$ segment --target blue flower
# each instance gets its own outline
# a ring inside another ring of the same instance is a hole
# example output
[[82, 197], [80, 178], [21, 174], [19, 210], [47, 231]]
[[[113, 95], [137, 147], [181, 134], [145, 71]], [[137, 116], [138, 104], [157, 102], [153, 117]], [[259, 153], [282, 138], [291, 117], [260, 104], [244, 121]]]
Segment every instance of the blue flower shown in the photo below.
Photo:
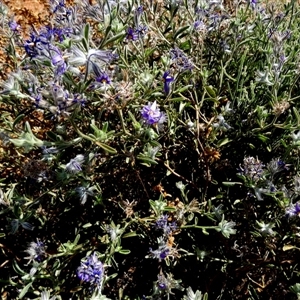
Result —
[[94, 253], [88, 257], [83, 261], [81, 263], [80, 267], [77, 268], [77, 275], [79, 279], [85, 282], [89, 283], [95, 287], [101, 289], [104, 273], [104, 267], [101, 261], [100, 261], [95, 253]]
[[168, 71], [164, 72], [163, 76], [164, 84], [164, 92], [167, 96], [170, 92], [170, 84], [174, 81], [174, 77], [173, 77], [169, 75], [170, 73], [171, 72]]
[[148, 105], [144, 106], [142, 110], [141, 109], [142, 118], [144, 119], [145, 123], [149, 125], [158, 124], [162, 124], [166, 119], [165, 113], [160, 112], [160, 110], [157, 106], [156, 101], [155, 101], [151, 104], [152, 103], [148, 103]]

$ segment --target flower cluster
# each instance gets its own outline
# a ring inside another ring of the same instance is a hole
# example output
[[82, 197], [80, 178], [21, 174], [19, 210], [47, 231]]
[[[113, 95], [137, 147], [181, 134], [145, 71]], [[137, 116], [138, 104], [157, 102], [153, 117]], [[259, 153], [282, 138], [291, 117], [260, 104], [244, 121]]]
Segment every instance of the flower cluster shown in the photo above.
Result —
[[162, 292], [166, 293], [167, 294], [173, 294], [172, 291], [172, 289], [177, 289], [182, 290], [182, 288], [179, 283], [182, 281], [180, 280], [176, 280], [174, 279], [172, 274], [167, 274], [167, 276], [166, 276], [162, 273], [161, 272], [158, 276], [157, 285], [158, 289]]
[[258, 158], [250, 157], [245, 157], [243, 163], [243, 167], [241, 167], [242, 172], [245, 176], [254, 181], [257, 181], [261, 179], [264, 171], [264, 165]]
[[93, 254], [89, 256], [83, 261], [81, 263], [80, 267], [77, 268], [77, 275], [79, 279], [83, 281], [91, 284], [92, 286], [101, 290], [102, 284], [104, 277], [104, 266], [101, 261], [99, 261], [98, 257], [95, 252]]
[[170, 245], [163, 239], [165, 238], [160, 238], [158, 242], [159, 242], [159, 246], [158, 249], [154, 250], [153, 251], [151, 247], [149, 250], [150, 250], [150, 256], [159, 260], [160, 261], [166, 259], [170, 254], [172, 249]]
[[164, 235], [167, 236], [171, 234], [172, 232], [176, 231], [177, 227], [177, 226], [176, 222], [169, 222], [168, 219], [169, 218], [168, 215], [163, 215], [156, 221], [155, 226], [155, 228], [163, 231]]

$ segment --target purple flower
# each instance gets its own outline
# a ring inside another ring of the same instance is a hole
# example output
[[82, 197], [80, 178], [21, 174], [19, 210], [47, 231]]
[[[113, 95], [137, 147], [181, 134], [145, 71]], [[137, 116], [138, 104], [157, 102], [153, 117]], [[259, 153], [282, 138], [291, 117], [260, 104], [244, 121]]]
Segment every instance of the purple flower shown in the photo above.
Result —
[[84, 161], [84, 156], [80, 154], [75, 157], [75, 158], [70, 160], [70, 162], [66, 164], [66, 171], [70, 173], [75, 174], [81, 171], [82, 171], [82, 169], [81, 167]]
[[279, 172], [283, 171], [284, 170], [288, 170], [288, 167], [286, 163], [280, 159], [278, 158], [274, 159], [273, 159], [268, 163], [267, 168], [272, 176]]
[[300, 206], [298, 202], [295, 205], [291, 204], [286, 210], [286, 216], [288, 217], [292, 217], [299, 216], [300, 212]]
[[136, 27], [138, 27], [140, 22], [140, 19], [143, 13], [143, 6], [140, 6], [135, 10], [134, 15], [134, 22]]
[[133, 27], [128, 27], [126, 31], [126, 40], [136, 41], [137, 40], [139, 36], [135, 29], [131, 28]]
[[43, 242], [42, 242], [37, 239], [37, 242], [31, 242], [28, 248], [25, 252], [26, 252], [30, 255], [25, 259], [29, 259], [29, 264], [31, 261], [35, 261], [40, 262], [45, 258], [46, 254], [46, 248]]
[[93, 253], [93, 254], [86, 258], [77, 269], [77, 275], [79, 279], [92, 285], [100, 289], [102, 284], [104, 272], [104, 267], [101, 261], [100, 261], [95, 253]]
[[50, 1], [52, 12], [53, 14], [54, 12], [54, 14], [60, 11], [64, 11], [65, 5], [65, 1], [63, 0], [52, 0]]
[[256, 6], [258, 1], [256, 0], [250, 0], [249, 3], [252, 9], [255, 9]]
[[257, 181], [258, 181], [263, 177], [264, 167], [263, 163], [257, 158], [251, 157], [245, 157], [243, 161], [243, 167], [240, 167], [242, 174], [252, 180]]
[[189, 70], [189, 71], [193, 69], [193, 65], [192, 63], [185, 54], [182, 50], [177, 47], [174, 48], [170, 50], [170, 54], [173, 64], [178, 70], [183, 72]]
[[155, 226], [158, 230], [159, 229], [163, 230], [164, 235], [168, 236], [171, 233], [177, 229], [177, 227], [176, 222], [171, 222], [173, 223], [168, 222], [168, 215], [163, 215], [156, 221]]
[[78, 106], [79, 107], [83, 107], [85, 106], [87, 101], [86, 98], [82, 97], [85, 96], [79, 93], [75, 93], [77, 94], [74, 94], [74, 99], [72, 100], [72, 104], [74, 104]]
[[170, 252], [170, 248], [166, 245], [162, 245], [156, 250], [152, 250], [152, 248], [150, 248], [150, 252], [152, 257], [155, 258], [159, 259], [159, 261], [163, 260], [167, 257]]
[[164, 86], [164, 91], [167, 96], [170, 92], [170, 84], [174, 81], [174, 77], [173, 77], [169, 75], [170, 73], [171, 72], [167, 71], [163, 74]]
[[60, 50], [56, 47], [53, 46], [51, 50], [51, 61], [52, 63], [56, 68], [55, 72], [57, 76], [60, 76], [64, 74], [67, 69], [67, 65]]
[[205, 23], [201, 20], [198, 20], [194, 22], [193, 26], [195, 30], [205, 32], [207, 28], [206, 27]]
[[20, 25], [14, 20], [12, 20], [8, 22], [8, 25], [10, 29], [14, 32], [18, 32], [20, 28]]
[[159, 274], [161, 275], [158, 275], [158, 279], [157, 284], [159, 288], [159, 289], [164, 290], [166, 290], [167, 289], [169, 284], [168, 285], [168, 280], [166, 278], [163, 274]]
[[24, 47], [25, 51], [30, 58], [33, 58], [39, 55], [41, 48], [43, 48], [42, 43], [41, 45], [41, 40], [39, 36], [33, 33], [30, 34], [30, 39], [26, 40]]
[[102, 74], [96, 77], [96, 81], [100, 83], [102, 83], [105, 84], [103, 83], [110, 84], [111, 82], [111, 80], [107, 73], [103, 72]]
[[148, 105], [144, 106], [142, 110], [141, 111], [142, 117], [144, 120], [146, 124], [150, 125], [157, 124], [161, 124], [166, 120], [166, 116], [165, 113], [159, 111], [161, 110], [157, 107], [156, 101], [155, 101], [151, 104], [152, 103], [148, 103]]
[[135, 30], [135, 33], [139, 36], [137, 37], [142, 38], [144, 36], [148, 29], [147, 26], [143, 25], [139, 25]]

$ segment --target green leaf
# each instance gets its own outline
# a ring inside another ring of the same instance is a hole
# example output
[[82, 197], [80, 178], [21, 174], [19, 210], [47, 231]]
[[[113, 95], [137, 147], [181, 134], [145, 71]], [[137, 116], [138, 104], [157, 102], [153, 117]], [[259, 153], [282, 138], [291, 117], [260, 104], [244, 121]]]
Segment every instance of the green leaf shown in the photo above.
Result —
[[111, 154], [117, 154], [117, 150], [103, 143], [96, 141], [94, 141], [95, 143], [96, 144], [107, 152]]
[[22, 290], [19, 295], [19, 298], [22, 299], [28, 291], [31, 286], [32, 286], [33, 282], [31, 282], [27, 284]]
[[35, 137], [33, 133], [32, 132], [30, 125], [27, 121], [25, 124], [25, 126], [24, 131], [20, 134], [19, 138], [9, 140], [17, 147], [23, 147], [25, 152], [27, 153], [33, 149], [40, 147], [49, 143], [45, 143], [41, 140]]
[[188, 32], [185, 33], [186, 30], [190, 28], [190, 25], [187, 25], [183, 27], [179, 29], [178, 29], [174, 35], [174, 40], [176, 40], [178, 38], [183, 37], [183, 36], [188, 34]]
[[157, 162], [149, 157], [142, 154], [138, 154], [140, 155], [137, 155], [137, 159], [143, 161], [141, 162], [147, 163], [144, 165], [149, 166], [152, 164], [157, 164]]
[[216, 98], [216, 92], [215, 88], [212, 87], [214, 86], [209, 85], [211, 86], [205, 86], [205, 89], [207, 93], [208, 93], [210, 97], [215, 98]]
[[[87, 42], [89, 41], [90, 27], [89, 23], [87, 23], [84, 28], [84, 37]], [[85, 49], [88, 51], [88, 48]]]
[[208, 298], [208, 294], [206, 293], [203, 295], [201, 291], [197, 290], [196, 293], [194, 293], [191, 287], [188, 287], [186, 291], [187, 292], [186, 296], [184, 296], [182, 300], [207, 300]]
[[295, 285], [289, 287], [290, 291], [296, 294], [299, 294], [300, 292], [300, 283], [296, 283]]
[[18, 274], [23, 276], [27, 274], [26, 272], [22, 270], [14, 258], [13, 262], [12, 266], [13, 266], [14, 271]]
[[127, 255], [131, 253], [132, 252], [128, 249], [121, 249], [118, 251], [120, 254]]
[[258, 138], [263, 142], [267, 142], [270, 138], [267, 137], [261, 134], [258, 134]]
[[123, 235], [122, 238], [134, 237], [138, 235], [137, 234], [134, 230], [133, 232], [130, 232]]
[[231, 187], [230, 186], [238, 185], [242, 185], [242, 183], [238, 182], [222, 182], [223, 185]]
[[82, 38], [82, 43], [87, 53], [89, 50], [89, 46], [87, 40], [84, 38]]
[[116, 35], [105, 41], [105, 43], [101, 46], [104, 46], [115, 41], [119, 39], [123, 39], [124, 35], [124, 33], [120, 33]]
[[193, 86], [191, 85], [187, 85], [185, 86], [180, 88], [174, 91], [175, 95], [177, 93], [182, 93], [191, 88]]
[[227, 138], [226, 138], [224, 139], [223, 139], [219, 141], [218, 142], [218, 147], [221, 147], [231, 142], [232, 141]]
[[20, 114], [20, 116], [19, 114], [15, 120], [14, 120], [13, 124], [13, 128], [15, 128], [15, 127], [20, 121], [24, 119], [25, 115], [26, 114]]
[[292, 250], [293, 249], [297, 249], [297, 247], [292, 245], [284, 245], [282, 249], [284, 251]]

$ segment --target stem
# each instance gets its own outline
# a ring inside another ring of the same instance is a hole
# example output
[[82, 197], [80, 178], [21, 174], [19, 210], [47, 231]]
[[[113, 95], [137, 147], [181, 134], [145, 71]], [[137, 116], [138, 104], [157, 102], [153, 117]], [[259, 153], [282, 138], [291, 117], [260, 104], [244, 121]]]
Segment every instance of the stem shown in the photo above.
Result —
[[206, 226], [190, 225], [187, 225], [179, 227], [182, 229], [190, 228], [205, 229], [216, 229], [220, 227], [216, 226]]

